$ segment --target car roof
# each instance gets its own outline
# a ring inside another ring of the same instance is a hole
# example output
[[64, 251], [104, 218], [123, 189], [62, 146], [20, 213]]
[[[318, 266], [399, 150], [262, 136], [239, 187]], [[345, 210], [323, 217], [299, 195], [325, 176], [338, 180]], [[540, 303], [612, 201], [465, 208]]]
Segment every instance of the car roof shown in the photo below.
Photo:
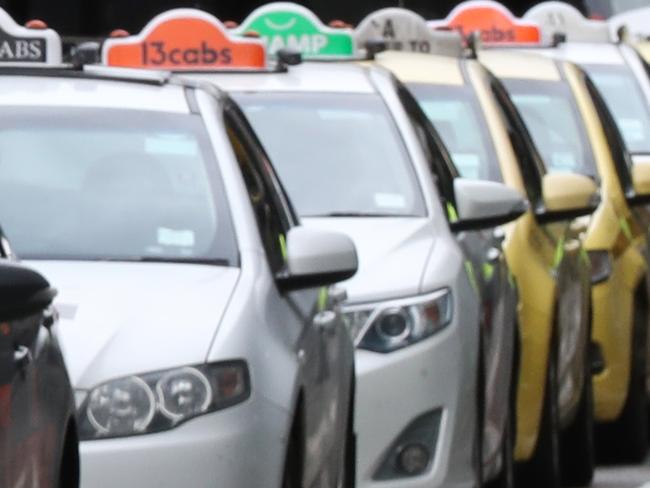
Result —
[[479, 51], [479, 60], [483, 64], [495, 75], [500, 78], [531, 79], [545, 81], [561, 81], [561, 75], [555, 60], [543, 56], [538, 53], [530, 51], [517, 51], [502, 49], [486, 49]]
[[405, 83], [423, 83], [451, 85], [461, 86], [465, 84], [460, 65], [461, 59], [456, 57], [417, 53], [405, 52], [389, 51], [378, 54], [375, 59], [380, 65], [385, 67], [392, 71]]
[[[131, 78], [118, 79], [111, 77], [94, 76], [74, 71], [46, 69], [23, 73], [19, 71], [4, 70], [0, 68], [0, 105], [9, 106], [73, 107], [86, 108], [108, 108], [183, 113], [189, 113], [190, 109], [182, 86], [161, 82], [152, 82], [153, 78], [143, 75], [143, 79]], [[123, 74], [124, 70], [109, 69], [104, 71]]]
[[376, 90], [367, 73], [368, 68], [353, 62], [331, 62], [309, 61], [297, 66], [289, 67], [286, 72], [238, 72], [234, 73], [222, 72], [210, 72], [178, 75], [214, 83], [223, 90], [245, 91], [288, 92], [374, 93]]

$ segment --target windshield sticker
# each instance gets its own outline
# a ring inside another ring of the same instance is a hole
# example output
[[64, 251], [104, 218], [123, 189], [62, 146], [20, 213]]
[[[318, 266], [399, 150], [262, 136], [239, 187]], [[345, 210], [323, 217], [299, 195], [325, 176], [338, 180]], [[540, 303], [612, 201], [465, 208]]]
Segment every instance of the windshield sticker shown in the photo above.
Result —
[[387, 8], [375, 12], [366, 17], [359, 25], [355, 31], [358, 48], [364, 48], [367, 42], [375, 40], [382, 40], [386, 43], [389, 50], [439, 54], [457, 57], [463, 54], [463, 41], [456, 33], [432, 30], [427, 24], [424, 18], [409, 10], [398, 8]]
[[551, 154], [551, 165], [554, 170], [561, 171], [565, 171], [569, 172], [575, 170], [577, 166], [573, 153], [569, 151], [556, 151]]
[[260, 69], [266, 67], [266, 56], [263, 43], [257, 39], [244, 39], [231, 35], [219, 20], [207, 13], [193, 9], [176, 9], [164, 13], [154, 18], [139, 35], [122, 38], [110, 39], [105, 42], [102, 52], [103, 63], [110, 66], [188, 71], [218, 69]]
[[62, 63], [62, 46], [60, 37], [53, 29], [29, 29], [17, 24], [6, 11], [0, 9], [0, 63], [15, 63], [35, 65], [58, 65]]
[[584, 17], [581, 12], [571, 5], [554, 1], [541, 3], [531, 8], [522, 18], [536, 23], [541, 27], [544, 45], [551, 45], [555, 34], [565, 34], [567, 41], [576, 42], [610, 42], [610, 36], [608, 24], [604, 21], [590, 20]]
[[176, 230], [168, 228], [160, 227], [157, 232], [157, 243], [163, 246], [184, 247], [193, 247], [195, 244], [195, 233], [191, 230]]
[[351, 29], [336, 29], [325, 26], [315, 14], [308, 9], [300, 5], [288, 2], [276, 2], [261, 7], [252, 12], [235, 32], [240, 35], [253, 32], [259, 35], [266, 46], [269, 54], [275, 54], [279, 50], [287, 48], [301, 52], [304, 57], [350, 57], [355, 54], [353, 34]]
[[484, 45], [521, 44], [528, 45], [532, 44], [536, 45], [541, 43], [541, 32], [539, 27], [535, 22], [519, 20], [509, 10], [499, 3], [489, 0], [472, 0], [460, 4], [453, 9], [446, 19], [429, 21], [428, 25], [435, 29], [450, 29], [457, 30], [465, 38], [476, 31], [480, 32], [481, 40]]
[[384, 208], [401, 209], [406, 208], [407, 204], [406, 199], [403, 195], [392, 193], [375, 193], [374, 197], [375, 203], [377, 207]]

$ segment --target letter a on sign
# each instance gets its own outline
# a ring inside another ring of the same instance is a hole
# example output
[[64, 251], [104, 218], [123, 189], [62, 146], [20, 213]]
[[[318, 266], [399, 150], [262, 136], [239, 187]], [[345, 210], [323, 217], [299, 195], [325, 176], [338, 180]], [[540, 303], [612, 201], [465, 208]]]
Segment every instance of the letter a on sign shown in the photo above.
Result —
[[457, 30], [465, 37], [476, 31], [480, 32], [483, 44], [488, 45], [510, 44], [514, 45], [521, 44], [528, 45], [541, 43], [541, 32], [537, 23], [516, 18], [509, 10], [499, 3], [489, 0], [470, 0], [456, 6], [446, 19], [429, 21], [428, 25], [435, 29], [452, 29]]
[[207, 13], [193, 9], [174, 9], [153, 18], [139, 35], [124, 38], [110, 39], [105, 42], [102, 53], [103, 64], [110, 66], [185, 71], [225, 69], [261, 69], [266, 67], [266, 54], [263, 42], [257, 39], [239, 38], [230, 35], [227, 30], [219, 20]]

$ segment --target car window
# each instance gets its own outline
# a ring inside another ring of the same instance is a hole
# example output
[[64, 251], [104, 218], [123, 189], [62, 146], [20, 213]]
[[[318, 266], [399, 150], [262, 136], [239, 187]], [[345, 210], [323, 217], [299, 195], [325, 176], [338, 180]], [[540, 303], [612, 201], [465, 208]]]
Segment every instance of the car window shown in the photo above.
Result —
[[17, 254], [24, 258], [43, 259], [223, 261], [235, 264], [237, 253], [228, 208], [206, 132], [200, 119], [197, 115], [156, 113], [143, 111], [82, 108], [4, 107], [0, 120], [0, 221]]
[[650, 108], [632, 72], [626, 67], [594, 65], [585, 65], [584, 68], [604, 99], [615, 120], [628, 149], [632, 153], [650, 153]]
[[549, 172], [569, 172], [582, 174], [594, 178], [598, 175], [592, 150], [581, 118], [569, 87], [561, 82], [509, 79], [504, 81], [512, 99], [523, 119], [540, 153]]
[[240, 93], [235, 95], [270, 156], [271, 160], [299, 215], [304, 216], [417, 216], [424, 215], [424, 205], [411, 162], [392, 118], [381, 98], [374, 94], [276, 93]]
[[286, 263], [286, 234], [292, 223], [283, 206], [277, 193], [278, 189], [272, 185], [272, 175], [267, 172], [273, 170], [261, 160], [261, 150], [251, 136], [245, 119], [233, 105], [229, 107], [225, 114], [225, 121], [226, 129], [248, 191], [257, 222], [260, 234], [271, 268], [275, 272], [281, 271]]
[[409, 88], [443, 140], [451, 155], [455, 165], [461, 175], [466, 178], [481, 179], [499, 182], [503, 181], [499, 167], [495, 149], [491, 140], [486, 121], [478, 105], [475, 95], [469, 88], [460, 86], [442, 86], [417, 83], [407, 84]]

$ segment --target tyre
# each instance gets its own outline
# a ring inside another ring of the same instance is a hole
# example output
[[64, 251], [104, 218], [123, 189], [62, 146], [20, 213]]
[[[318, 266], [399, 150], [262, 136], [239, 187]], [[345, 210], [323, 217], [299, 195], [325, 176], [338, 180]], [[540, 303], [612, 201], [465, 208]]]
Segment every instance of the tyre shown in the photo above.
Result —
[[301, 431], [301, 425], [298, 417], [294, 422], [292, 429], [286, 456], [283, 477], [282, 488], [302, 488], [303, 456], [303, 445]]
[[561, 484], [560, 451], [560, 437], [557, 366], [557, 348], [556, 341], [552, 341], [549, 356], [543, 408], [537, 444], [533, 455], [531, 459], [518, 468], [517, 485], [528, 488], [559, 488]]
[[598, 425], [596, 429], [598, 454], [599, 460], [606, 463], [640, 463], [644, 461], [648, 448], [648, 398], [646, 390], [646, 358], [648, 309], [646, 300], [643, 292], [637, 292], [635, 297], [634, 318], [634, 328], [632, 341], [630, 379], [627, 399], [619, 419], [614, 422]]
[[562, 454], [561, 458], [562, 480], [564, 486], [577, 487], [590, 486], [594, 475], [595, 464], [594, 421], [593, 380], [591, 372], [591, 355], [588, 348], [585, 357], [585, 376], [579, 406], [572, 424], [561, 433], [561, 445], [560, 450]]

